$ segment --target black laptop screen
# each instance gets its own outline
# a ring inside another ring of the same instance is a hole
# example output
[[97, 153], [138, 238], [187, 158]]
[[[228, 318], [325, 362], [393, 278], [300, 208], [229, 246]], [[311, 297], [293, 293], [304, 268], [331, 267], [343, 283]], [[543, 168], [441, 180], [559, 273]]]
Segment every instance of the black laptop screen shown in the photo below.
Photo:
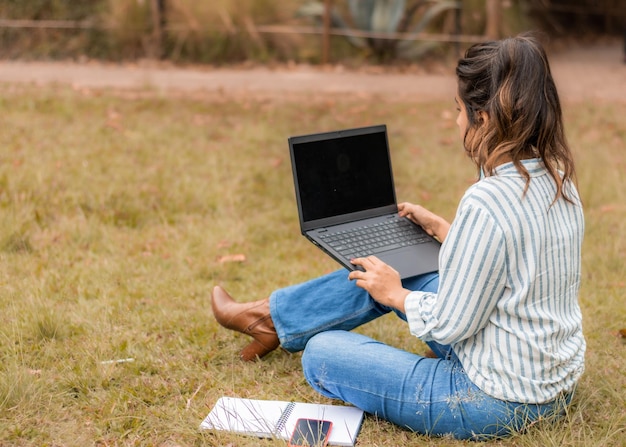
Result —
[[395, 204], [395, 196], [388, 149], [386, 132], [382, 130], [374, 133], [331, 137], [315, 141], [293, 141], [293, 161], [296, 172], [301, 205], [302, 219], [306, 222], [383, 207]]

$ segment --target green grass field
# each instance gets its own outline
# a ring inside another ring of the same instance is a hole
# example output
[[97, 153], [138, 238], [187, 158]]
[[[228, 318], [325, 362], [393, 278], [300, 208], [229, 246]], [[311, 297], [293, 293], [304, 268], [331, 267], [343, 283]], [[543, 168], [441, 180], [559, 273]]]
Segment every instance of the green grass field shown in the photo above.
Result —
[[[149, 90], [139, 92], [87, 91], [68, 88], [0, 85], [0, 405], [0, 445], [35, 446], [219, 446], [274, 446], [284, 442], [197, 431], [200, 423], [220, 395], [329, 403], [311, 391], [301, 374], [299, 355], [277, 351], [262, 362], [244, 365], [235, 358], [247, 338], [219, 328], [210, 313], [210, 289], [219, 282], [240, 300], [259, 299], [276, 289], [338, 268], [299, 234], [286, 141], [287, 135], [379, 123], [388, 123], [399, 199], [420, 203], [451, 219], [459, 198], [476, 174], [461, 152], [452, 101], [417, 104], [407, 99], [388, 103], [376, 97], [348, 97], [340, 102], [322, 96], [300, 101], [222, 96], [168, 97]], [[622, 446], [626, 440], [626, 345], [617, 333], [626, 323], [626, 104], [579, 103], [564, 105], [569, 139], [576, 153], [580, 188], [586, 208], [586, 237], [583, 255], [584, 277], [580, 299], [588, 345], [587, 366], [570, 413], [562, 423], [532, 427], [529, 433], [486, 445], [508, 446]], [[358, 446], [459, 446], [467, 443], [418, 436], [369, 416], [359, 436]], [[358, 330], [408, 351], [423, 352], [424, 344], [409, 336], [406, 326], [389, 315]]]

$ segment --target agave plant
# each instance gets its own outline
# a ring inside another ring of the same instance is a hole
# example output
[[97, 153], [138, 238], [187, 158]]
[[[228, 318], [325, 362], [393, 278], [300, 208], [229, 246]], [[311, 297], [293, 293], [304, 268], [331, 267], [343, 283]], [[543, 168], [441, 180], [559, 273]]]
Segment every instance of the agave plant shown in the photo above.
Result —
[[[348, 0], [349, 20], [345, 19], [341, 13], [334, 6], [330, 12], [331, 26], [346, 31], [353, 29], [374, 34], [377, 36], [365, 38], [347, 34], [346, 37], [355, 47], [368, 49], [380, 60], [396, 57], [410, 58], [415, 57], [432, 47], [433, 43], [421, 43], [411, 40], [400, 40], [384, 37], [384, 33], [404, 33], [411, 37], [424, 31], [434, 18], [447, 11], [461, 8], [461, 1], [445, 0], [420, 0], [407, 3], [407, 0]], [[309, 17], [319, 22], [324, 14], [324, 3], [317, 1], [311, 1], [302, 6], [298, 11], [298, 15]]]

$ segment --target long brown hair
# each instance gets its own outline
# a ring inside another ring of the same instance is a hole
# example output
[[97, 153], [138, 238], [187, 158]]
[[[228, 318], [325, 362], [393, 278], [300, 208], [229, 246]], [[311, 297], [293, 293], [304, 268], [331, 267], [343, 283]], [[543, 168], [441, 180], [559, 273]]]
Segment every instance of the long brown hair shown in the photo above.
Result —
[[[458, 95], [467, 110], [468, 126], [464, 140], [465, 150], [485, 176], [493, 175], [497, 166], [505, 161], [512, 161], [520, 174], [526, 179], [526, 191], [530, 183], [530, 176], [520, 160], [540, 157], [558, 187], [554, 201], [560, 197], [571, 201], [563, 187], [564, 183], [576, 180], [573, 158], [565, 137], [560, 102], [545, 51], [536, 38], [530, 34], [523, 34], [516, 37], [476, 44], [469, 48], [459, 61], [456, 70], [458, 81]], [[488, 125], [483, 126], [484, 112], [488, 117]]]

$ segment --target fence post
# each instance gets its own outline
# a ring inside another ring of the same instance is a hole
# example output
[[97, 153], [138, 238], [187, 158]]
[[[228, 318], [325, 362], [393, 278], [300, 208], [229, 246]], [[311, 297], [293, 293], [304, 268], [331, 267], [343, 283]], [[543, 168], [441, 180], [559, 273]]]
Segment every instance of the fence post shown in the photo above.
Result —
[[329, 63], [330, 57], [330, 34], [331, 22], [330, 18], [332, 3], [331, 5], [332, 0], [324, 0], [323, 30], [322, 41], [322, 62], [324, 65]]
[[485, 35], [490, 39], [500, 39], [500, 25], [502, 17], [502, 7], [501, 0], [486, 0], [486, 28]]
[[455, 31], [455, 36], [457, 39], [455, 43], [455, 48], [456, 56], [459, 57], [461, 56], [461, 49], [460, 42], [458, 39], [462, 32], [461, 24], [462, 16], [462, 12], [463, 2], [459, 0], [457, 7], [454, 12]]
[[164, 56], [163, 47], [165, 32], [165, 0], [151, 0], [152, 20], [153, 31], [152, 46], [153, 57], [160, 59]]

